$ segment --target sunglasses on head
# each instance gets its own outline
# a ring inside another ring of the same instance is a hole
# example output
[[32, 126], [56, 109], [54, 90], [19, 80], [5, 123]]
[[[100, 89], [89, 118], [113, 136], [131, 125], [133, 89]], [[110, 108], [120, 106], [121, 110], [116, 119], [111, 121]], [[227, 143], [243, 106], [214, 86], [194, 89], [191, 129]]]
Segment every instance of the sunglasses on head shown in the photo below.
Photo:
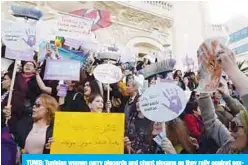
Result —
[[239, 127], [240, 128], [243, 128], [243, 126], [241, 126], [238, 122], [234, 121], [231, 121], [229, 125], [229, 129], [233, 132], [238, 132]]

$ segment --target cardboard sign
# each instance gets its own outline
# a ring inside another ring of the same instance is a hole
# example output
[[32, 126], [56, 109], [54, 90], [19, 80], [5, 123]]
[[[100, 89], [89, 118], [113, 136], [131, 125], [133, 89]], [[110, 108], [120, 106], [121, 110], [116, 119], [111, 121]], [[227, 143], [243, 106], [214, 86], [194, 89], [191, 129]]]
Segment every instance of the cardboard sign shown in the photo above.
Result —
[[121, 80], [122, 76], [122, 72], [120, 68], [114, 65], [110, 64], [100, 64], [102, 65], [98, 65], [94, 70], [93, 73], [95, 78], [99, 81], [103, 83], [110, 84], [115, 83]]
[[30, 50], [23, 51], [13, 50], [6, 47], [5, 53], [5, 57], [11, 59], [15, 59], [25, 61], [33, 61], [34, 55], [35, 55], [34, 51]]
[[94, 113], [72, 112], [56, 112], [55, 117], [53, 137], [55, 139], [51, 146], [51, 154], [123, 154], [124, 148], [124, 114], [106, 113]]
[[153, 121], [160, 122], [166, 122], [174, 119], [180, 115], [183, 112], [187, 102], [188, 101], [183, 90], [178, 86], [176, 84], [167, 82], [163, 82], [150, 87], [150, 88], [146, 89], [146, 91], [142, 95], [140, 99], [140, 106], [142, 114], [147, 118]]
[[80, 71], [80, 63], [79, 61], [67, 60], [47, 60], [47, 64], [46, 65], [44, 79], [47, 80], [70, 80], [79, 81]]
[[90, 29], [91, 31], [91, 26], [93, 22], [92, 20], [84, 17], [82, 17], [66, 14], [60, 13], [58, 18], [57, 27], [56, 32], [57, 30], [57, 36], [61, 36], [70, 38], [79, 39], [85, 36], [85, 35], [89, 35]]
[[36, 27], [34, 23], [34, 25], [26, 24], [23, 22], [4, 22], [2, 25], [2, 39], [4, 43], [6, 46], [7, 47], [13, 50], [25, 51], [31, 49], [35, 49], [36, 39]]

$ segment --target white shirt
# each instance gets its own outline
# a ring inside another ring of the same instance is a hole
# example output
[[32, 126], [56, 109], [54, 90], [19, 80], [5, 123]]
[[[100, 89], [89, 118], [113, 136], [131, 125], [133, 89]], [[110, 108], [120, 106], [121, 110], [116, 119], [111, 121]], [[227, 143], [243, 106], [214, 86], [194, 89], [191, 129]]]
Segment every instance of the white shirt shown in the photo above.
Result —
[[35, 124], [33, 124], [33, 128], [32, 129], [29, 133], [26, 139], [24, 150], [29, 154], [43, 154], [43, 150], [45, 145], [46, 135], [47, 127], [49, 126], [43, 127], [39, 127]]

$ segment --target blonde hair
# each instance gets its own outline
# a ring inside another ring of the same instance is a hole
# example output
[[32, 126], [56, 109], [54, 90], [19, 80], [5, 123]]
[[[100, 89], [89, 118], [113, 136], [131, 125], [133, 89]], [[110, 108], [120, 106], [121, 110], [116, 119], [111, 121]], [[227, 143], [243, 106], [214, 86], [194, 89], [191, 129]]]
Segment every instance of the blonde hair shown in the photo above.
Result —
[[58, 103], [55, 98], [49, 95], [45, 94], [41, 94], [40, 97], [39, 97], [42, 102], [43, 106], [47, 109], [47, 121], [49, 125], [53, 119], [54, 121], [54, 117], [55, 113], [58, 109]]

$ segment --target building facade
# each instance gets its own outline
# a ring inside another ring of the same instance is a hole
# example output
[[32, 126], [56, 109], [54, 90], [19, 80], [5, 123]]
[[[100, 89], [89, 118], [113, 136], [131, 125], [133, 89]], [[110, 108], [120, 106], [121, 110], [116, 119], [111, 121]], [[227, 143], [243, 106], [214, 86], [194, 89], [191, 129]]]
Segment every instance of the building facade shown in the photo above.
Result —
[[236, 57], [238, 61], [248, 60], [248, 17], [242, 16], [238, 16], [234, 18], [227, 22], [227, 28], [228, 26], [230, 40], [229, 43], [229, 47], [236, 53]]
[[14, 20], [15, 18], [8, 13], [8, 7], [12, 4], [16, 4], [27, 5], [37, 7], [43, 11], [44, 15], [42, 21], [40, 21], [38, 29], [40, 29], [40, 37], [43, 39], [54, 39], [54, 34], [53, 27], [56, 27], [56, 12], [69, 12], [81, 9], [102, 9], [110, 12], [112, 16], [111, 19], [112, 25], [106, 28], [100, 29], [95, 31], [94, 34], [98, 42], [105, 45], [114, 45], [124, 47], [133, 47], [137, 49], [139, 54], [156, 56], [158, 53], [163, 52], [164, 58], [172, 57], [177, 60], [177, 68], [184, 69], [184, 61], [187, 56], [191, 58], [197, 66], [196, 52], [197, 48], [204, 39], [205, 34], [204, 27], [205, 27], [207, 18], [205, 2], [178, 2], [156, 1], [100, 1], [90, 2], [86, 1], [60, 2], [25, 2], [2, 2], [2, 20]]

